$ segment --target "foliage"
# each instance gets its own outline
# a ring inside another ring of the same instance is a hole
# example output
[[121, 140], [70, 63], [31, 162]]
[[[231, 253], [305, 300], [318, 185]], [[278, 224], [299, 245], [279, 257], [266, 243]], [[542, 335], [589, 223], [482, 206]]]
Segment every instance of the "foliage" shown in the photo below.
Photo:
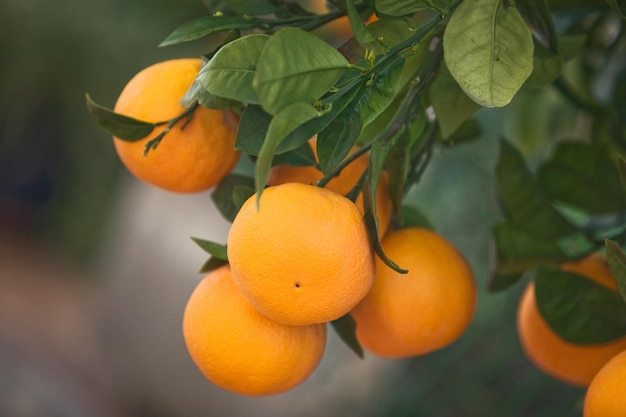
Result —
[[[227, 219], [232, 220], [244, 200], [256, 192], [260, 203], [271, 166], [281, 163], [318, 166], [326, 176], [318, 183], [322, 186], [351, 160], [345, 158], [355, 144], [370, 153], [370, 168], [355, 188], [365, 190], [365, 219], [379, 255], [390, 267], [401, 270], [381, 249], [374, 197], [381, 171], [389, 172], [396, 225], [430, 224], [415, 208], [402, 206], [404, 195], [419, 182], [435, 149], [446, 149], [480, 137], [473, 115], [513, 104], [523, 95], [546, 91], [559, 96], [557, 110], [566, 109], [584, 130], [567, 129], [573, 121], [548, 120], [552, 130], [543, 130], [535, 141], [541, 142], [549, 155], [534, 159], [524, 148], [530, 145], [503, 138], [499, 143], [499, 157], [495, 170], [504, 219], [493, 228], [497, 262], [487, 285], [492, 292], [506, 289], [533, 273], [541, 293], [537, 300], [549, 323], [575, 323], [554, 328], [562, 337], [581, 343], [598, 343], [626, 335], [623, 299], [593, 287], [555, 268], [559, 263], [603, 250], [606, 242], [609, 264], [626, 296], [626, 222], [626, 163], [619, 157], [626, 149], [626, 67], [622, 57], [626, 40], [622, 2], [537, 0], [448, 0], [430, 1], [378, 0], [330, 0], [328, 13], [315, 14], [296, 1], [278, 0], [246, 1], [213, 1], [210, 13], [178, 27], [160, 44], [164, 46], [209, 37], [219, 46], [205, 53], [205, 63], [183, 102], [217, 108], [233, 107], [241, 112], [236, 146], [254, 162], [254, 173], [229, 175], [213, 192], [214, 201]], [[118, 117], [89, 99], [89, 109], [102, 126], [129, 140], [136, 140], [137, 132], [151, 129], [142, 122]], [[354, 38], [336, 48], [314, 35], [316, 29], [347, 14]], [[361, 352], [348, 317], [334, 325], [359, 355]], [[220, 248], [196, 241], [214, 257], [202, 269], [207, 270], [225, 262]], [[591, 321], [604, 323], [602, 331], [589, 332], [576, 317], [588, 316]], [[548, 118], [557, 111], [544, 99], [541, 110]], [[317, 136], [317, 162], [306, 141]], [[588, 293], [587, 302], [577, 302]], [[531, 127], [535, 120], [523, 120]], [[378, 20], [365, 24], [374, 15]]]

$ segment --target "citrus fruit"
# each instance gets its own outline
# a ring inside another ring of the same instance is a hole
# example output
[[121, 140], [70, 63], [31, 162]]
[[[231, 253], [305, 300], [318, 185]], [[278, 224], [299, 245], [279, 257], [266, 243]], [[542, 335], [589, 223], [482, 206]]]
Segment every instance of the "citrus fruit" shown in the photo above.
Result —
[[348, 199], [334, 192], [315, 186], [297, 183], [289, 183], [266, 188], [260, 200], [260, 208], [257, 212], [256, 194], [246, 201], [233, 221], [227, 240], [228, 256], [235, 281], [243, 293], [260, 312], [273, 320], [292, 325], [302, 325], [327, 322], [338, 318], [349, 312], [370, 290], [374, 276], [374, 259], [367, 231], [362, 217], [355, 205]]
[[626, 349], [610, 359], [599, 371], [593, 379], [589, 386], [585, 396], [583, 417], [621, 417], [626, 416]]
[[323, 355], [326, 339], [326, 327], [322, 324], [303, 326], [289, 326], [275, 322], [258, 313], [242, 295], [233, 281], [229, 265], [224, 265], [205, 276], [190, 296], [183, 317], [183, 334], [190, 356], [204, 375], [216, 385], [239, 394], [253, 396], [276, 394], [289, 390], [300, 384], [315, 370]]
[[[189, 122], [186, 118], [175, 124], [159, 143], [157, 149], [152, 149], [144, 156], [146, 143], [160, 134], [167, 126], [158, 126], [145, 138], [132, 142], [113, 137], [115, 148], [123, 163], [134, 176], [148, 183], [170, 191], [188, 193], [206, 190], [220, 182], [222, 178], [230, 172], [238, 161], [239, 153], [234, 148], [237, 120], [231, 111], [214, 110], [199, 106], [195, 110]], [[193, 82], [201, 66], [201, 59], [190, 58], [164, 61], [147, 67], [134, 76], [126, 85], [117, 100], [114, 112], [151, 123], [166, 122], [184, 113], [186, 109], [180, 105], [179, 101]]]
[[[307, 184], [315, 184], [324, 177], [323, 173], [314, 166], [294, 166], [282, 164], [272, 167], [267, 185], [277, 185], [289, 182], [297, 182]], [[325, 186], [325, 188], [345, 196], [353, 189], [369, 165], [369, 156], [366, 152], [346, 166], [337, 176], [332, 178]], [[389, 180], [388, 175], [384, 170], [378, 181], [376, 200], [376, 208], [379, 221], [379, 236], [382, 237], [388, 230], [391, 220], [393, 206], [389, 191]], [[363, 194], [359, 193], [355, 203], [362, 214], [364, 213]], [[313, 149], [316, 150], [316, 140], [312, 138], [309, 142]], [[355, 146], [350, 153], [351, 154], [359, 149]], [[318, 154], [315, 152], [316, 160]]]
[[447, 240], [435, 232], [420, 228], [407, 228], [391, 231], [382, 241], [383, 248], [388, 257], [401, 267], [408, 270], [406, 275], [393, 270], [377, 258], [376, 263], [376, 276], [371, 292], [351, 311], [356, 324], [356, 336], [363, 347], [373, 353], [383, 357], [398, 358], [422, 355], [443, 348], [458, 339], [468, 326], [474, 314], [477, 293], [472, 271], [462, 254]]
[[[522, 347], [528, 357], [539, 369], [555, 378], [567, 383], [578, 386], [587, 386], [599, 370], [608, 360], [621, 351], [626, 349], [626, 338], [607, 343], [594, 345], [573, 344], [563, 339], [551, 329], [539, 311], [536, 301], [533, 282], [527, 285], [521, 298], [517, 315], [517, 323], [518, 333]], [[569, 272], [578, 273], [617, 292], [617, 284], [605, 260], [601, 256], [594, 255], [577, 262], [568, 262], [561, 265], [562, 269]]]

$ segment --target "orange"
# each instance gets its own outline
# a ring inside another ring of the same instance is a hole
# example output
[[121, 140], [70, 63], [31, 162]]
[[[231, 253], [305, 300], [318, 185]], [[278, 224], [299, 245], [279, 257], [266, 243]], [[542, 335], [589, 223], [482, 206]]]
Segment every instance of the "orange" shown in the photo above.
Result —
[[[307, 184], [315, 184], [324, 177], [321, 171], [313, 166], [294, 166], [283, 164], [272, 167], [268, 181], [268, 185], [277, 185], [289, 182], [297, 182]], [[353, 189], [369, 165], [369, 156], [367, 153], [360, 156], [344, 168], [339, 175], [330, 180], [325, 186], [325, 188], [345, 196]], [[379, 236], [382, 237], [388, 230], [391, 220], [393, 206], [389, 191], [389, 181], [387, 172], [383, 172], [379, 179], [376, 197], [376, 208], [379, 221]], [[361, 213], [364, 214], [363, 195], [360, 192], [355, 202]], [[312, 138], [309, 142], [313, 149], [316, 150], [316, 140]], [[354, 147], [349, 154], [351, 154], [358, 150], [358, 147]], [[317, 160], [317, 154], [315, 151], [315, 156]]]
[[382, 241], [383, 248], [388, 257], [410, 272], [403, 274], [394, 271], [377, 258], [375, 282], [370, 292], [351, 312], [356, 322], [356, 337], [364, 348], [377, 355], [390, 358], [400, 358], [422, 355], [443, 348], [458, 339], [469, 325], [475, 310], [477, 292], [472, 271], [462, 254], [447, 240], [435, 232], [420, 228], [407, 228], [391, 231]]
[[[517, 322], [519, 338], [526, 355], [539, 369], [555, 378], [570, 384], [583, 387], [588, 385], [596, 374], [608, 360], [621, 351], [626, 349], [626, 339], [622, 339], [608, 343], [595, 345], [581, 345], [568, 342], [563, 339], [551, 329], [541, 314], [537, 306], [534, 289], [534, 284], [530, 282], [523, 293], [518, 309]], [[577, 273], [611, 289], [617, 291], [617, 284], [606, 262], [602, 257], [594, 255], [577, 262], [569, 262], [562, 265], [562, 269], [570, 272]]]
[[292, 325], [302, 325], [327, 322], [339, 318], [349, 312], [370, 290], [374, 276], [374, 258], [364, 221], [356, 206], [348, 199], [336, 193], [319, 187], [297, 183], [288, 183], [266, 188], [260, 200], [260, 208], [257, 212], [256, 194], [246, 201], [233, 221], [227, 240], [228, 256], [235, 281], [243, 293], [260, 312], [273, 320]]
[[[239, 153], [234, 148], [237, 120], [230, 111], [215, 110], [199, 106], [195, 111], [190, 122], [185, 125], [186, 119], [179, 121], [163, 138], [156, 149], [151, 150], [144, 156], [145, 144], [164, 130], [166, 126], [157, 127], [147, 137], [131, 143], [114, 137], [114, 145], [121, 160], [132, 174], [145, 182], [170, 191], [185, 193], [197, 192], [209, 189], [220, 182], [222, 178], [230, 172], [238, 161]], [[171, 59], [170, 60], [152, 65], [139, 72], [130, 80], [121, 93], [114, 108], [115, 112], [144, 121], [154, 123], [168, 121], [182, 114], [186, 109], [180, 105], [179, 101], [193, 82], [201, 66], [201, 59]]]
[[204, 375], [216, 385], [236, 393], [252, 396], [276, 394], [290, 390], [305, 380], [317, 367], [325, 350], [326, 334], [326, 325], [289, 326], [275, 322], [259, 314], [241, 294], [234, 282], [228, 265], [224, 265], [206, 276], [194, 290], [187, 304], [183, 319], [183, 334], [190, 356]]
[[[315, 30], [315, 33], [324, 40], [333, 45], [338, 46], [346, 42], [353, 37], [353, 32], [347, 16], [342, 16]], [[318, 14], [324, 14], [328, 12], [328, 8], [326, 6], [326, 0], [310, 0], [306, 3], [306, 7]], [[364, 22], [368, 24], [378, 19], [377, 15], [373, 14]]]
[[606, 363], [595, 376], [590, 384], [585, 397], [583, 417], [621, 417], [626, 416], [626, 350], [615, 356]]

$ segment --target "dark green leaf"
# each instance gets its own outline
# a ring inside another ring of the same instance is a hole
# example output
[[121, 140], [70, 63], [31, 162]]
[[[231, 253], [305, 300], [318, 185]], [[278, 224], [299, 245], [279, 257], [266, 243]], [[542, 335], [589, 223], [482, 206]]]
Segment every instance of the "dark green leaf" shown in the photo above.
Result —
[[556, 211], [541, 185], [528, 169], [521, 154], [508, 142], [500, 140], [500, 155], [496, 170], [498, 185], [498, 191], [505, 209], [511, 221], [530, 233], [539, 237], [555, 238], [573, 233], [577, 230], [564, 220], [560, 214]]
[[456, 146], [479, 139], [483, 132], [480, 124], [474, 119], [468, 119], [462, 124], [457, 129], [448, 139], [442, 141], [443, 144], [449, 146]]
[[402, 217], [402, 227], [405, 228], [413, 227], [431, 229], [429, 230], [434, 230], [434, 229], [431, 223], [424, 213], [416, 207], [412, 206], [407, 203], [402, 205], [401, 209]]
[[612, 273], [617, 281], [620, 293], [624, 301], [626, 301], [626, 254], [622, 248], [615, 242], [611, 240], [606, 240], [605, 245], [608, 263]]
[[223, 179], [215, 188], [211, 194], [211, 198], [220, 212], [228, 221], [232, 222], [242, 205], [241, 198], [235, 198], [243, 194], [247, 195], [244, 201], [254, 193], [254, 179], [250, 177], [237, 174], [230, 174]]
[[268, 127], [266, 136], [258, 156], [255, 169], [255, 187], [258, 209], [262, 193], [266, 185], [275, 152], [279, 144], [285, 137], [299, 126], [308, 121], [320, 115], [317, 109], [309, 104], [300, 102], [296, 102], [284, 108], [273, 117]]
[[87, 108], [96, 123], [107, 132], [120, 139], [128, 141], [137, 141], [149, 135], [153, 130], [156, 125], [153, 123], [144, 122], [133, 118], [118, 114], [94, 102], [87, 93], [86, 98]]
[[207, 273], [212, 271], [228, 263], [229, 262], [214, 257], [210, 257], [203, 265], [198, 272], [203, 273]]
[[199, 72], [197, 79], [207, 91], [219, 97], [227, 98], [245, 103], [259, 104], [253, 88], [253, 82], [257, 62], [270, 36], [259, 34], [254, 34], [243, 37], [233, 41], [222, 47]]
[[558, 39], [553, 17], [545, 0], [524, 0], [516, 2], [520, 13], [526, 22], [531, 28], [536, 40], [549, 49], [554, 55], [559, 53]]
[[538, 308], [545, 320], [554, 331], [566, 341], [578, 344], [588, 344], [605, 343], [626, 336], [626, 304], [619, 294], [581, 275], [552, 268], [540, 268], [537, 272], [535, 278], [535, 292]]
[[268, 127], [273, 117], [267, 113], [258, 105], [247, 105], [242, 113], [239, 123], [235, 145], [235, 149], [250, 155], [257, 156], [264, 142]]
[[418, 11], [428, 9], [427, 3], [421, 0], [375, 0], [375, 6], [377, 11], [382, 14], [390, 16], [401, 16], [410, 15]]
[[450, 74], [445, 64], [440, 66], [439, 74], [433, 83], [430, 90], [430, 94], [433, 107], [438, 118], [442, 136], [445, 139], [449, 138], [473, 113], [481, 107], [467, 96]]
[[350, 151], [355, 145], [361, 131], [361, 121], [359, 113], [353, 106], [347, 106], [333, 121], [318, 134], [317, 143], [317, 152], [322, 172], [326, 175], [346, 158]]
[[394, 100], [397, 92], [396, 88], [403, 71], [404, 60], [399, 60], [396, 64], [381, 74], [376, 75], [375, 79], [367, 82], [365, 91], [361, 94], [355, 107], [359, 112], [362, 126], [366, 126], [377, 118]]
[[524, 85], [531, 87], [543, 87], [557, 79], [561, 73], [563, 62], [563, 56], [559, 54], [550, 51], [541, 46], [536, 46], [533, 61], [533, 71]]
[[516, 8], [512, 5], [507, 6], [499, 0], [465, 0], [456, 9], [448, 22], [444, 36], [444, 56], [446, 64], [452, 75], [469, 97], [484, 107], [501, 107], [508, 104], [532, 72], [533, 60], [533, 42], [531, 33]]
[[159, 46], [167, 46], [185, 42], [201, 38], [219, 32], [229, 30], [242, 30], [254, 27], [257, 24], [252, 19], [236, 16], [212, 15], [198, 18], [183, 24], [173, 31]]
[[256, 95], [264, 110], [271, 114], [275, 114], [291, 104], [299, 102], [312, 104], [334, 86], [344, 72], [350, 71], [351, 67], [347, 60], [334, 48], [313, 34], [294, 27], [286, 27], [275, 33], [268, 41], [257, 63], [254, 84]]
[[227, 250], [226, 245], [220, 244], [214, 242], [201, 239], [193, 237], [190, 238], [202, 249], [213, 257], [224, 261], [228, 261]]
[[562, 142], [558, 146], [551, 160], [544, 164], [539, 173], [539, 177], [543, 186], [550, 194], [563, 203], [579, 207], [594, 214], [602, 214], [626, 210], [626, 195], [622, 186], [617, 168], [605, 148], [599, 145], [576, 142]]
[[356, 323], [352, 316], [348, 313], [340, 318], [330, 322], [333, 328], [339, 337], [359, 358], [363, 359], [364, 355], [363, 350], [356, 337]]
[[354, 4], [354, 0], [347, 0], [346, 5], [349, 22], [356, 39], [361, 43], [367, 43], [374, 42], [375, 38], [373, 34], [369, 31], [362, 19], [357, 9]]
[[378, 186], [378, 182], [387, 157], [391, 149], [400, 135], [396, 135], [395, 137], [385, 141], [378, 141], [373, 143], [370, 152], [370, 162], [367, 179], [363, 191], [363, 197], [365, 213], [364, 217], [366, 224], [374, 242], [374, 249], [376, 253], [385, 264], [394, 270], [399, 273], [405, 274], [409, 271], [399, 266], [385, 254], [380, 238], [380, 232], [379, 221], [376, 209], [376, 194]]
[[257, 16], [274, 13], [278, 8], [272, 1], [266, 0], [256, 0], [252, 1], [248, 0], [226, 0], [226, 4], [227, 4], [229, 8], [238, 13], [244, 15]]
[[275, 155], [273, 161], [273, 165], [287, 164], [293, 166], [311, 166], [317, 164], [315, 154], [309, 142], [307, 141], [297, 148], [287, 152], [281, 154]]

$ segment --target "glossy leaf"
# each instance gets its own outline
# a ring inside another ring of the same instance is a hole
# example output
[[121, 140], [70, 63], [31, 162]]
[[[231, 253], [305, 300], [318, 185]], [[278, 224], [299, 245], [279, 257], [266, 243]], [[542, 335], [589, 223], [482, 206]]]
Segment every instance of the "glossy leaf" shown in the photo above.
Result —
[[273, 165], [285, 164], [293, 166], [312, 166], [317, 164], [317, 162], [314, 151], [308, 141], [299, 147], [284, 153], [275, 155], [273, 161]]
[[86, 98], [87, 108], [93, 119], [99, 126], [109, 133], [118, 138], [127, 141], [137, 141], [149, 135], [157, 125], [155, 124], [142, 121], [116, 113], [114, 111], [97, 104], [87, 93]]
[[247, 105], [243, 111], [239, 122], [235, 144], [235, 149], [241, 151], [250, 155], [257, 156], [263, 144], [272, 116], [267, 113], [258, 105]]
[[537, 272], [535, 278], [535, 293], [538, 307], [541, 314], [552, 329], [565, 340], [577, 344], [588, 344], [605, 343], [626, 336], [626, 304], [619, 294], [581, 275], [557, 269], [547, 268], [540, 268]]
[[258, 104], [253, 84], [257, 62], [270, 36], [266, 35], [256, 34], [242, 37], [227, 44], [220, 49], [199, 72], [197, 79], [208, 92], [217, 96], [239, 101], [245, 103]]
[[360, 358], [363, 359], [364, 355], [364, 351], [356, 337], [356, 323], [353, 317], [348, 313], [340, 318], [332, 321], [330, 323], [333, 328], [342, 341]]
[[392, 16], [401, 16], [410, 15], [418, 11], [427, 9], [428, 7], [427, 2], [420, 0], [375, 0], [375, 6], [377, 11], [382, 14]]
[[367, 43], [374, 42], [375, 38], [373, 34], [369, 30], [363, 21], [357, 9], [354, 4], [354, 0], [346, 0], [346, 6], [349, 22], [355, 37], [360, 43]]
[[442, 137], [445, 139], [449, 138], [460, 126], [481, 107], [468, 97], [451, 75], [446, 66], [442, 64], [439, 73], [431, 86], [430, 93], [432, 104], [439, 121]]
[[533, 71], [524, 85], [532, 87], [543, 87], [557, 79], [561, 73], [564, 60], [561, 54], [554, 53], [540, 46], [536, 46], [533, 61]]
[[499, 0], [465, 0], [456, 9], [449, 21], [444, 34], [444, 59], [452, 75], [469, 97], [484, 107], [501, 107], [508, 104], [532, 72], [533, 60], [533, 42], [531, 33], [516, 8], [512, 6], [506, 6]]
[[236, 174], [231, 174], [227, 176], [216, 186], [211, 194], [211, 198], [220, 212], [228, 221], [232, 222], [245, 200], [249, 197], [254, 194], [254, 179], [247, 176]]
[[237, 101], [223, 98], [209, 92], [203, 87], [197, 79], [196, 79], [181, 99], [180, 103], [182, 107], [187, 108], [194, 104], [196, 102], [205, 107], [213, 109], [222, 109], [240, 107], [241, 103]]
[[539, 177], [544, 188], [553, 196], [561, 202], [581, 208], [593, 214], [603, 214], [626, 210], [626, 194], [620, 180], [619, 174], [616, 166], [604, 147], [598, 145], [575, 142], [562, 142], [558, 146], [551, 160], [542, 166], [539, 172]]
[[366, 126], [373, 121], [393, 102], [396, 97], [396, 88], [403, 71], [403, 66], [404, 60], [401, 60], [383, 73], [376, 75], [374, 80], [372, 80], [366, 84], [366, 89], [360, 97], [355, 105], [355, 109], [359, 111], [362, 126]]
[[547, 48], [554, 54], [559, 54], [558, 38], [553, 18], [550, 10], [545, 0], [522, 0], [515, 3], [518, 8], [525, 21], [531, 28], [535, 38], [539, 42]]
[[207, 273], [212, 271], [228, 263], [227, 261], [212, 257], [209, 257], [205, 263], [202, 266], [199, 271], [201, 273]]
[[237, 16], [215, 15], [210, 16], [204, 16], [185, 23], [174, 30], [159, 46], [165, 46], [177, 44], [198, 39], [219, 32], [229, 30], [241, 30], [250, 29], [257, 24], [251, 19]]
[[312, 104], [332, 88], [342, 75], [351, 69], [350, 64], [337, 50], [313, 34], [297, 28], [287, 27], [278, 31], [268, 40], [258, 61], [254, 81], [254, 87], [258, 100], [265, 111], [271, 114], [275, 114], [290, 105], [299, 102]]
[[221, 244], [214, 242], [198, 238], [192, 237], [190, 238], [202, 249], [213, 257], [221, 260], [228, 261], [227, 250], [226, 245]]
[[320, 115], [316, 108], [306, 103], [298, 102], [286, 107], [273, 117], [267, 130], [266, 136], [258, 156], [255, 169], [255, 189], [257, 197], [257, 207], [258, 209], [263, 190], [266, 185], [275, 152], [280, 143], [285, 137], [299, 126], [308, 121]]
[[607, 256], [607, 260], [612, 273], [617, 281], [621, 296], [626, 303], [626, 254], [622, 248], [615, 242], [611, 240], [606, 240], [605, 245]]

